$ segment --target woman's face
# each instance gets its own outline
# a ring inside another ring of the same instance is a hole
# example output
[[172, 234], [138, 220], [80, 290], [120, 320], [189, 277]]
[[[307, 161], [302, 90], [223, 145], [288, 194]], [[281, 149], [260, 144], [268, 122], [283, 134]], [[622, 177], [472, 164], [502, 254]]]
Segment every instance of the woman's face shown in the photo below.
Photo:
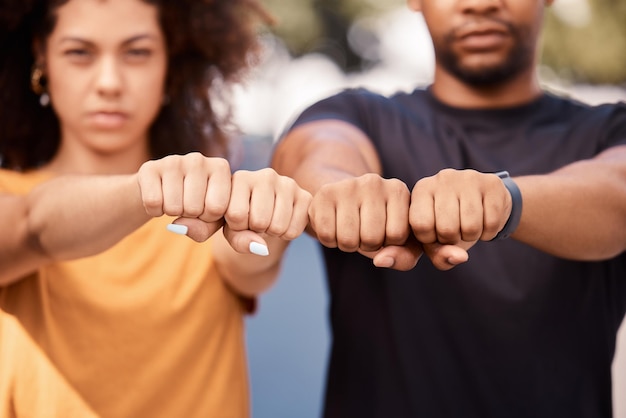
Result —
[[165, 39], [159, 24], [157, 8], [140, 0], [70, 0], [56, 10], [57, 19], [55, 27], [45, 44], [44, 63], [51, 103], [60, 121], [62, 142], [60, 152], [71, 150], [108, 155], [140, 148], [147, 149], [147, 137], [149, 128], [159, 112], [163, 103], [167, 61]]

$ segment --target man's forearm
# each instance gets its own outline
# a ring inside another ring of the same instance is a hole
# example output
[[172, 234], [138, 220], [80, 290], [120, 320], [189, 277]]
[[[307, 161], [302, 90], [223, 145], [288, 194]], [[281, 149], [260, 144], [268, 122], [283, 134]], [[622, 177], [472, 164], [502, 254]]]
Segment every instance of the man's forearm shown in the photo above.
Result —
[[325, 184], [369, 173], [375, 173], [380, 174], [381, 168], [375, 149], [363, 132], [345, 122], [330, 120], [324, 120], [305, 124], [295, 129], [278, 145], [272, 160], [272, 167], [279, 173], [292, 177], [305, 189], [314, 194]]
[[521, 190], [524, 204], [520, 225], [512, 237], [548, 253], [561, 257], [579, 260], [599, 260], [611, 258], [626, 250], [626, 145], [608, 150], [596, 158], [571, 164], [548, 175], [519, 177], [514, 178]]

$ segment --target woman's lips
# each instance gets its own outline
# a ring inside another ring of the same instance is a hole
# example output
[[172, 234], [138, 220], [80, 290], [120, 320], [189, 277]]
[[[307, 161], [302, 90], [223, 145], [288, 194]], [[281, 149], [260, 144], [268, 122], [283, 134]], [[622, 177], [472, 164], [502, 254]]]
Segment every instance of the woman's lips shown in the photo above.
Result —
[[122, 127], [128, 119], [128, 115], [126, 113], [113, 111], [114, 112], [104, 111], [99, 111], [97, 112], [93, 112], [89, 114], [89, 120], [91, 125], [97, 128], [102, 129], [116, 129]]

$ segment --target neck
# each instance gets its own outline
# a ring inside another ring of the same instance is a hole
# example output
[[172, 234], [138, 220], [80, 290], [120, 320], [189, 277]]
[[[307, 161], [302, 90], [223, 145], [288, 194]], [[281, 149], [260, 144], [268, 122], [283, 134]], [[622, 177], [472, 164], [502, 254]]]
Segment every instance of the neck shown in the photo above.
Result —
[[431, 90], [437, 99], [450, 106], [462, 108], [499, 108], [512, 107], [528, 103], [541, 95], [541, 89], [535, 71], [531, 69], [506, 82], [497, 85], [476, 87], [466, 84], [437, 65], [433, 84]]

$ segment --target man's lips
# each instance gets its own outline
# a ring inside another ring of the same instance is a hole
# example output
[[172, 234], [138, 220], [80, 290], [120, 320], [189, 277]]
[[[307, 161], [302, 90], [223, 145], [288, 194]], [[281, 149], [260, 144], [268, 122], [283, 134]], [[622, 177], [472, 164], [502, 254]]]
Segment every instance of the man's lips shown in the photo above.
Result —
[[455, 32], [455, 39], [463, 48], [471, 50], [489, 50], [498, 48], [511, 36], [507, 26], [495, 23], [489, 23], [487, 24], [469, 24], [464, 26]]
[[494, 49], [502, 45], [506, 39], [506, 35], [499, 32], [482, 32], [468, 35], [460, 39], [459, 42], [465, 49], [474, 50], [489, 50]]

